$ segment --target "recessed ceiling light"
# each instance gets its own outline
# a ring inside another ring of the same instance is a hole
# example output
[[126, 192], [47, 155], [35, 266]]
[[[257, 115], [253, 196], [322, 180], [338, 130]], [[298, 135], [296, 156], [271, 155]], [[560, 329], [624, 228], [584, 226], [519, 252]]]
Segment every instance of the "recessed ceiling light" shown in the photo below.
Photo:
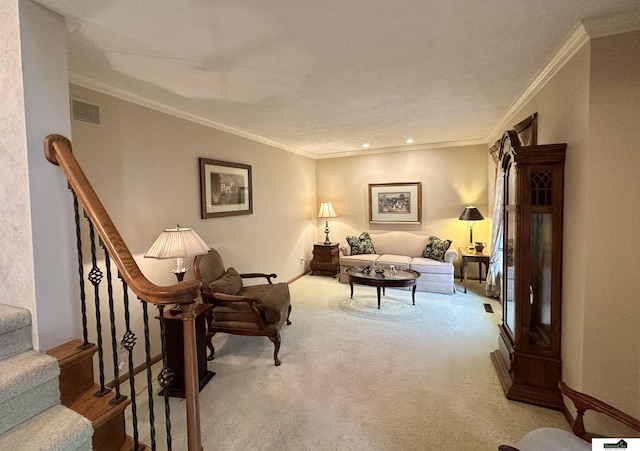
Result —
[[410, 138], [406, 140], [407, 145], [408, 144], [410, 144], [414, 143], [414, 140]]
[[368, 148], [370, 145], [367, 143], [366, 143], [361, 146], [364, 148]]

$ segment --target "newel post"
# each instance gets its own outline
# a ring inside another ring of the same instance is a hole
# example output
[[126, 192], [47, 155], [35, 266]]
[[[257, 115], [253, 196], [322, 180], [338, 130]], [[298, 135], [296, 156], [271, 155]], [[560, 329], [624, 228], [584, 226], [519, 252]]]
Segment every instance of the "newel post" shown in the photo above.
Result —
[[202, 451], [200, 421], [199, 396], [198, 367], [196, 344], [195, 321], [195, 308], [196, 304], [192, 302], [188, 304], [181, 304], [182, 318], [183, 322], [184, 364], [185, 394], [187, 423], [188, 445], [188, 451]]

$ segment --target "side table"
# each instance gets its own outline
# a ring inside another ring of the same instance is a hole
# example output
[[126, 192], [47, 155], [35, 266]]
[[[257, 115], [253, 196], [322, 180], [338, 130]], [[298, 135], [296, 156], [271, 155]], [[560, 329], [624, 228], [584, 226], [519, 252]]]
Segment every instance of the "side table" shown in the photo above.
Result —
[[[173, 371], [174, 375], [173, 383], [167, 388], [168, 396], [185, 398], [185, 390], [183, 338], [183, 322], [181, 313], [173, 313], [167, 308], [163, 315], [165, 322], [165, 329], [167, 352], [167, 359], [169, 368]], [[206, 345], [206, 313], [213, 306], [210, 304], [197, 304], [195, 308], [195, 326], [198, 368], [199, 390], [201, 390], [211, 379], [216, 373], [207, 370]], [[164, 389], [159, 393], [164, 396]]]
[[324, 273], [336, 276], [340, 270], [339, 255], [339, 243], [332, 243], [328, 244], [320, 243], [315, 243], [313, 251], [313, 257], [309, 265], [311, 270], [312, 275], [316, 273]]
[[458, 249], [459, 254], [461, 257], [461, 270], [460, 279], [462, 283], [464, 280], [464, 293], [467, 293], [467, 280], [466, 267], [467, 263], [472, 262], [477, 262], [479, 270], [479, 282], [482, 283], [482, 266], [484, 263], [487, 273], [490, 259], [490, 256], [485, 254], [482, 252], [478, 252], [474, 250], [471, 251], [466, 248], [460, 247]]

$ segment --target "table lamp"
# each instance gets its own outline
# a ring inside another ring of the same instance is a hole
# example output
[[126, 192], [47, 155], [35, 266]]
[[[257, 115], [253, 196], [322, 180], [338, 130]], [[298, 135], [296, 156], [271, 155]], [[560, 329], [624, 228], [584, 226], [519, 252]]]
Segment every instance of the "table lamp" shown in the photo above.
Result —
[[329, 233], [328, 218], [337, 216], [334, 210], [331, 202], [321, 202], [320, 209], [318, 215], [319, 218], [325, 218], [325, 232], [326, 236], [324, 244], [329, 246], [331, 243], [329, 237]]
[[469, 204], [463, 211], [458, 220], [468, 221], [470, 229], [470, 243], [473, 244], [473, 221], [483, 220], [484, 218], [483, 216], [475, 206]]
[[206, 254], [211, 249], [199, 236], [192, 228], [182, 228], [178, 225], [173, 229], [165, 229], [156, 240], [147, 252], [144, 257], [149, 258], [164, 259], [173, 258], [177, 258], [176, 269], [171, 271], [175, 274], [179, 282], [183, 281], [184, 276], [188, 269], [183, 267], [183, 261], [184, 257]]

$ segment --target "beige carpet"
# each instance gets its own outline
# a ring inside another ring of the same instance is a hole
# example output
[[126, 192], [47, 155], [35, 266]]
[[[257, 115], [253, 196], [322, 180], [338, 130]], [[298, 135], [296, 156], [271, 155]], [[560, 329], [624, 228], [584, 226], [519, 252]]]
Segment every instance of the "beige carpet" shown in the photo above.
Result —
[[[272, 358], [273, 346], [267, 338], [244, 337], [221, 335], [215, 337], [216, 358], [208, 367], [217, 374], [202, 391], [200, 396], [204, 450], [429, 450], [433, 449], [496, 450], [499, 444], [515, 442], [531, 429], [549, 425], [569, 430], [562, 413], [508, 400], [504, 396], [489, 355], [496, 348], [500, 310], [499, 303], [482, 296], [484, 285], [470, 280], [468, 294], [459, 291], [453, 295], [416, 293], [416, 305], [412, 307], [410, 291], [389, 289], [377, 311], [375, 288], [356, 286], [353, 300], [349, 298], [349, 286], [329, 277], [306, 276], [291, 284], [293, 324], [282, 329], [281, 367], [274, 367]], [[184, 400], [171, 399], [174, 450], [186, 449]], [[482, 303], [490, 303], [496, 313], [486, 313]], [[162, 405], [158, 405], [157, 414], [163, 424]], [[165, 449], [163, 438], [159, 438], [159, 449]]]

